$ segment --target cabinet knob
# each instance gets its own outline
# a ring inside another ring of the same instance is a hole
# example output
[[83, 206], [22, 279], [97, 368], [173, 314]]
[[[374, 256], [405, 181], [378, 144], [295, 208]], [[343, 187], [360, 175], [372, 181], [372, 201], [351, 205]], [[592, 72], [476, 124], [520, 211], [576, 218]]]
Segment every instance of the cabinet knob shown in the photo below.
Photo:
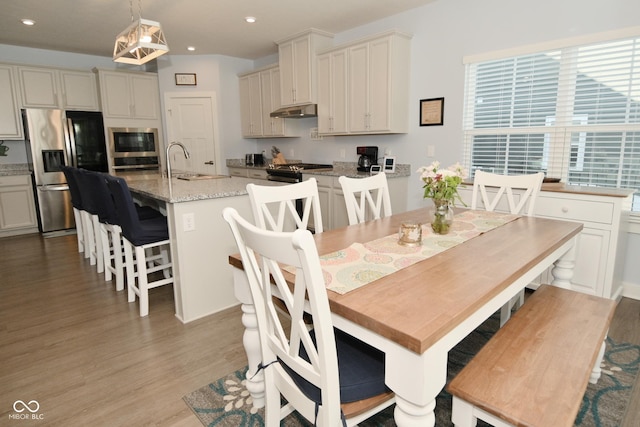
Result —
[[564, 206], [561, 209], [561, 211], [564, 213], [568, 213], [569, 209], [568, 207]]

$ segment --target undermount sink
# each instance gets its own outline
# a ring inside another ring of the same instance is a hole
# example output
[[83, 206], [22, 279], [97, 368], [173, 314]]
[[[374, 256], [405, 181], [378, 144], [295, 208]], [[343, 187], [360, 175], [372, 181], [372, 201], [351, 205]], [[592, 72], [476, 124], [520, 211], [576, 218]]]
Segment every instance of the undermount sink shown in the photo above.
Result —
[[225, 175], [215, 175], [199, 174], [196, 173], [192, 174], [182, 174], [176, 175], [176, 178], [179, 179], [191, 181], [192, 180], [206, 180], [210, 179], [229, 178], [229, 176]]

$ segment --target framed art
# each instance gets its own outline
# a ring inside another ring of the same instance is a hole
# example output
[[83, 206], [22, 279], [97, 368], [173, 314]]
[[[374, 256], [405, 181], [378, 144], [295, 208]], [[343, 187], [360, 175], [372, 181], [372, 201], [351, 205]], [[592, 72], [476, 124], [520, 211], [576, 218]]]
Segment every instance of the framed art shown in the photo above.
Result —
[[435, 98], [427, 99], [420, 100], [420, 126], [426, 126], [443, 125], [444, 105], [444, 97], [439, 98]]
[[196, 77], [196, 73], [175, 73], [175, 84], [183, 86], [181, 85], [193, 86], [197, 85]]

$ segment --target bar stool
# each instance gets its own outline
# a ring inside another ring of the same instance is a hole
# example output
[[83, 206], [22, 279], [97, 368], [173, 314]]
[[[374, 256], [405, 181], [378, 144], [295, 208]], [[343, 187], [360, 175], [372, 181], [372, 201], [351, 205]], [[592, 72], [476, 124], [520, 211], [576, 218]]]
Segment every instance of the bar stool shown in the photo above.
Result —
[[95, 195], [92, 187], [89, 183], [88, 178], [89, 171], [82, 169], [75, 168], [73, 171], [81, 196], [83, 207], [81, 214], [84, 228], [85, 250], [85, 257], [88, 251], [91, 265], [96, 265], [98, 274], [104, 272], [104, 262], [100, 237], [98, 211], [96, 204]]
[[[72, 167], [66, 166], [61, 166], [61, 170], [64, 174], [69, 188], [76, 227], [78, 250], [79, 253], [85, 253], [84, 242], [84, 229], [82, 221], [81, 212], [83, 209], [80, 191]], [[88, 254], [86, 254], [87, 258]]]
[[[137, 294], [139, 301], [141, 317], [148, 315], [149, 309], [148, 290], [157, 287], [173, 283], [172, 266], [169, 254], [170, 245], [168, 226], [165, 216], [141, 220], [138, 215], [126, 181], [120, 177], [106, 176], [107, 185], [112, 196], [117, 215], [118, 224], [122, 230], [123, 242], [125, 257], [125, 265], [127, 277], [128, 301], [133, 303]], [[161, 278], [151, 273], [164, 272]]]

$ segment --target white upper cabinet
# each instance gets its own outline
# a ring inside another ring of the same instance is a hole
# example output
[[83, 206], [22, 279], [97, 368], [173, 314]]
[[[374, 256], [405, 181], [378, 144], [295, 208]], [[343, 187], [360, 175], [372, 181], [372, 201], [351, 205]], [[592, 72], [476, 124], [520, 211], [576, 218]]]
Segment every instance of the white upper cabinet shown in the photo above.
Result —
[[409, 68], [410, 54], [410, 37], [401, 33], [393, 32], [349, 47], [348, 88], [348, 124], [350, 133], [408, 133]]
[[28, 108], [59, 108], [67, 110], [99, 111], [97, 92], [97, 87], [94, 74], [90, 72], [63, 70], [40, 67], [28, 67], [18, 66], [22, 102], [22, 106]]
[[318, 132], [321, 134], [338, 134], [347, 133], [347, 87], [348, 55], [347, 48], [322, 54], [318, 56], [317, 65], [318, 76], [317, 81], [318, 123]]
[[245, 137], [255, 137], [262, 136], [263, 130], [262, 117], [260, 73], [253, 73], [239, 78], [241, 111], [241, 117], [242, 135]]
[[408, 132], [410, 48], [411, 36], [394, 31], [385, 33], [363, 39], [319, 53], [317, 62], [318, 74], [317, 80], [318, 90], [318, 130], [320, 134], [336, 135], [347, 134], [384, 134]]
[[158, 78], [156, 74], [98, 70], [101, 98], [104, 117], [158, 120], [160, 116], [160, 110]]
[[0, 93], [3, 93], [0, 97], [0, 140], [9, 139], [22, 139], [23, 133], [22, 123], [19, 112], [20, 110], [18, 99], [17, 100], [16, 81], [14, 71], [14, 67], [7, 65], [0, 65]]
[[295, 137], [293, 132], [294, 126], [286, 123], [283, 118], [272, 118], [269, 114], [280, 107], [280, 73], [277, 65], [266, 68], [246, 74], [239, 75], [242, 135], [246, 138]]
[[263, 132], [264, 137], [277, 136], [285, 136], [285, 119], [270, 117], [270, 113], [280, 108], [280, 75], [279, 68], [276, 67], [271, 69], [260, 72], [261, 99]]
[[316, 91], [315, 87], [316, 77], [316, 52], [331, 47], [333, 35], [316, 29], [312, 29], [277, 42], [279, 49], [279, 59], [281, 94], [281, 106], [287, 106], [314, 103], [316, 99]]

